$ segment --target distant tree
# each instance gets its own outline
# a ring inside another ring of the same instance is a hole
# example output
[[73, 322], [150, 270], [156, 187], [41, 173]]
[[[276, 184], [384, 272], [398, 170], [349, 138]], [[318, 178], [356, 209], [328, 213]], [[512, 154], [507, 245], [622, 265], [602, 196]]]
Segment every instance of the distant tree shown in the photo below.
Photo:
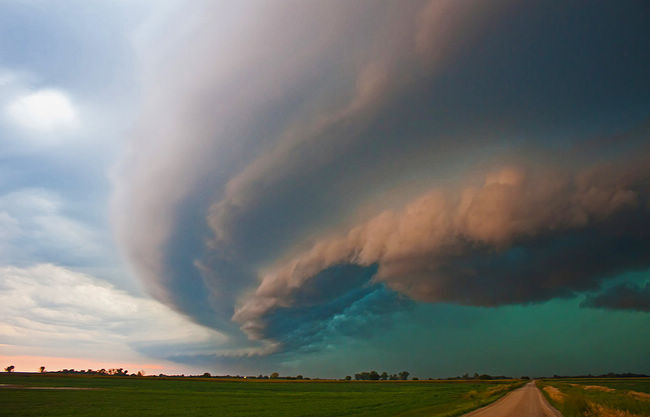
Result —
[[380, 376], [380, 379], [385, 381], [386, 380], [388, 379], [388, 375], [387, 372], [384, 371]]
[[416, 381], [420, 379], [417, 377], [412, 377], [412, 380]]
[[[142, 371], [138, 371], [136, 376], [141, 377], [145, 376], [144, 372]], [[209, 373], [208, 376], [209, 378]]]
[[211, 374], [209, 372], [205, 372], [203, 375], [203, 377], [207, 378], [211, 378]]
[[350, 381], [352, 379], [351, 376], [347, 375], [349, 376], [346, 376], [345, 379], [346, 381]]
[[396, 374], [392, 374], [389, 376], [389, 380], [393, 381], [398, 380], [399, 380], [399, 376]]
[[531, 379], [527, 376], [522, 376], [521, 379], [524, 380], [528, 380]]
[[45, 369], [45, 366], [40, 366], [39, 371], [40, 369], [40, 373], [44, 373]]
[[380, 379], [380, 375], [375, 371], [374, 370], [370, 372], [368, 376], [369, 380], [378, 380]]
[[301, 380], [303, 379], [303, 376], [302, 375], [298, 375], [297, 374], [296, 379]]
[[12, 371], [16, 368], [15, 367], [14, 365], [11, 365], [7, 367], [6, 366], [5, 371], [9, 373], [14, 372]]
[[279, 373], [277, 372], [273, 372], [270, 376], [271, 379], [275, 379], [279, 378]]
[[403, 371], [399, 373], [399, 379], [403, 380], [407, 380], [410, 373], [407, 371]]
[[466, 373], [462, 375], [462, 379], [468, 379], [470, 378], [468, 373]]
[[473, 378], [474, 379], [479, 379], [479, 375], [478, 373], [474, 373]]

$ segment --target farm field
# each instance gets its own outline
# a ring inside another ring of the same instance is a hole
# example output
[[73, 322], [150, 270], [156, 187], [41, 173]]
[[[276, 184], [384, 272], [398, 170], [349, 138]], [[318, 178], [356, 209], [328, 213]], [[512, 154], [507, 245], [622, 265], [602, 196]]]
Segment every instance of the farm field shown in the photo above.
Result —
[[22, 374], [0, 374], [0, 394], [3, 400], [0, 415], [23, 416], [61, 416], [66, 415], [95, 416], [127, 416], [138, 415], [157, 416], [170, 415], [255, 416], [456, 416], [494, 401], [513, 389], [522, 385], [523, 381], [432, 381], [372, 382], [253, 380], [231, 380], [200, 378], [176, 378]]
[[563, 413], [564, 417], [600, 416], [625, 417], [650, 416], [650, 378], [641, 378], [637, 379], [627, 378], [608, 378], [596, 379], [591, 378], [587, 379], [549, 379], [537, 382], [538, 386], [553, 406]]

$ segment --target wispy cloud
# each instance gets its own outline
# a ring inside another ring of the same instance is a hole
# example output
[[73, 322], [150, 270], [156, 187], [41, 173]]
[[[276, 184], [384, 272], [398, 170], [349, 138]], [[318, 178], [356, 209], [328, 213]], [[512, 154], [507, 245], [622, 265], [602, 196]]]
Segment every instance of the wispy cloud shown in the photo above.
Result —
[[53, 261], [72, 263], [99, 259], [106, 255], [106, 239], [90, 226], [75, 218], [66, 212], [71, 204], [56, 193], [37, 188], [27, 188], [13, 191], [0, 196], [0, 246], [3, 250], [0, 256], [0, 263], [26, 264], [36, 261]]
[[0, 267], [0, 312], [4, 318], [0, 328], [1, 348], [3, 355], [13, 356], [17, 355], [65, 357], [88, 361], [150, 363], [153, 357], [160, 360], [179, 351], [196, 354], [214, 351], [214, 347], [224, 343], [227, 337], [213, 330], [195, 324], [161, 304], [148, 298], [136, 297], [116, 288], [105, 281], [65, 268], [49, 264], [40, 264], [28, 268]]

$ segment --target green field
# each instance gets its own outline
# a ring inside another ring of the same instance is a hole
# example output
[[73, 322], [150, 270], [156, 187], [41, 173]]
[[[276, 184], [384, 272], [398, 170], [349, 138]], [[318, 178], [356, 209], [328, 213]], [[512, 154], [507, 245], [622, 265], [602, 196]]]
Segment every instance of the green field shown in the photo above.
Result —
[[548, 379], [537, 383], [551, 403], [566, 417], [601, 416], [631, 417], [636, 416], [650, 416], [650, 378], [641, 378], [637, 379], [627, 378], [590, 378], [588, 379]]
[[[132, 377], [5, 373], [0, 376], [2, 403], [0, 414], [15, 416], [83, 415], [92, 416], [176, 415], [225, 416], [455, 416], [494, 401], [512, 389], [524, 383], [520, 381], [392, 381], [369, 382], [255, 380], [227, 380], [200, 378], [182, 378]], [[96, 388], [92, 390], [57, 390], [52, 387]], [[50, 387], [47, 389], [27, 389], [27, 387]]]

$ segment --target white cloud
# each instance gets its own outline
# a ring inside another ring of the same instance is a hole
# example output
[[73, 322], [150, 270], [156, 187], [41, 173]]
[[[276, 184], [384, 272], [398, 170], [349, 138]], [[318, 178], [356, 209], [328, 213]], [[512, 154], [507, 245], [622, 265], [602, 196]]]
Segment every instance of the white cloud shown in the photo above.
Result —
[[6, 106], [6, 112], [15, 123], [25, 128], [44, 132], [62, 129], [68, 129], [77, 127], [79, 123], [77, 111], [66, 93], [60, 90], [54, 89], [42, 89], [37, 91], [19, 96]]
[[162, 356], [175, 353], [174, 349], [182, 346], [183, 352], [208, 353], [225, 341], [225, 337], [215, 331], [196, 324], [160, 303], [148, 298], [136, 297], [116, 288], [105, 281], [52, 264], [40, 264], [29, 268], [7, 267], [0, 268], [0, 315], [3, 319], [0, 325], [0, 351], [5, 355], [58, 356], [90, 359], [120, 361], [146, 361], [150, 359], [133, 347], [151, 352], [158, 352]]

